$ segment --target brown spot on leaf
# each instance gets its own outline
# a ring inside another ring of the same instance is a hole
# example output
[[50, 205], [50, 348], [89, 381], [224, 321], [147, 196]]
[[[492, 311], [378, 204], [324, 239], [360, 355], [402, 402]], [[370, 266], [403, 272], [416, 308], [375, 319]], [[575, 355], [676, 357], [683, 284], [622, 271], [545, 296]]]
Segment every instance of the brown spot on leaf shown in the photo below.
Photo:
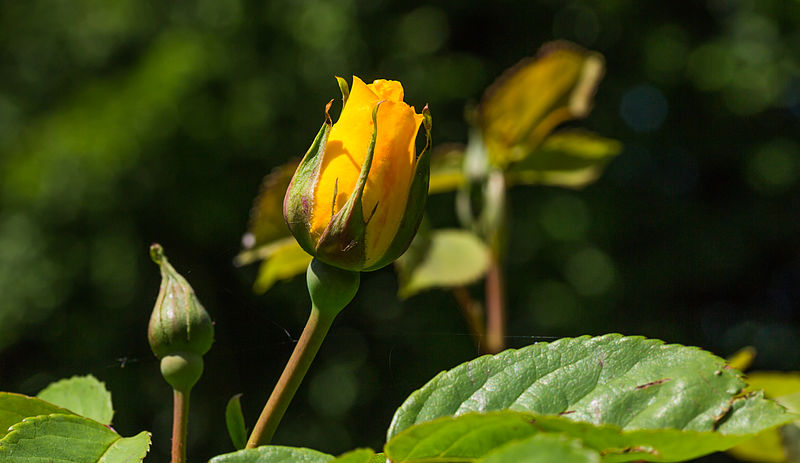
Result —
[[635, 387], [635, 390], [639, 390], [646, 389], [650, 387], [655, 386], [662, 384], [671, 380], [671, 378], [664, 378], [658, 380], [639, 385]]

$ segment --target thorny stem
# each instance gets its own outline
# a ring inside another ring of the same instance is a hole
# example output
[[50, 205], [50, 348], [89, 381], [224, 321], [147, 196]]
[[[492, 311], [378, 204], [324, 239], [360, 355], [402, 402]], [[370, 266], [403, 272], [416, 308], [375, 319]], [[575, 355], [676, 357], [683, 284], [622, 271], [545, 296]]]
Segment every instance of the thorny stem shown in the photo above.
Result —
[[173, 390], [173, 428], [171, 458], [171, 463], [186, 463], [186, 447], [190, 394], [190, 390], [185, 391]]
[[282, 418], [301, 383], [324, 339], [336, 315], [327, 315], [316, 307], [312, 306], [311, 314], [300, 338], [278, 382], [272, 392], [251, 434], [246, 447], [253, 448], [268, 444], [271, 440]]

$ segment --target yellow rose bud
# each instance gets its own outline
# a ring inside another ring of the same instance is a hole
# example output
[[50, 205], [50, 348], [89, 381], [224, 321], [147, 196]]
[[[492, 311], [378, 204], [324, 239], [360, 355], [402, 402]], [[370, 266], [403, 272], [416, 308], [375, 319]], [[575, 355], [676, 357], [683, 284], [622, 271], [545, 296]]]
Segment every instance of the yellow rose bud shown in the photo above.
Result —
[[[397, 81], [377, 80], [368, 85], [354, 76], [352, 92], [343, 79], [339, 79], [344, 105], [339, 120], [333, 125], [328, 114], [330, 102], [326, 108], [326, 120], [297, 170], [287, 191], [284, 203], [284, 215], [290, 229], [302, 247], [321, 261], [348, 270], [361, 271], [381, 268], [400, 256], [408, 246], [420, 222], [427, 193], [429, 174], [429, 154], [431, 119], [426, 105], [421, 114], [404, 102], [402, 85]], [[427, 143], [420, 157], [416, 155], [416, 139], [421, 122], [425, 126]]]

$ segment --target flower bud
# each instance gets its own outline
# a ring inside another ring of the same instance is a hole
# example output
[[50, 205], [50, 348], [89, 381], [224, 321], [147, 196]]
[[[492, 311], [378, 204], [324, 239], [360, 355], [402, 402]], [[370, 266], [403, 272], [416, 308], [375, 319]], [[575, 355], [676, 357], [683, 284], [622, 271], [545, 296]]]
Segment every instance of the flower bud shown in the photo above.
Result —
[[160, 245], [154, 243], [150, 249], [151, 257], [160, 267], [162, 278], [159, 294], [150, 319], [148, 330], [148, 341], [153, 352], [161, 361], [162, 375], [176, 390], [189, 390], [199, 378], [202, 372], [202, 357], [211, 347], [214, 332], [213, 323], [189, 284], [168, 262]]
[[[337, 78], [345, 102], [339, 120], [333, 124], [328, 113], [331, 103], [327, 104], [325, 122], [295, 173], [284, 200], [284, 215], [290, 230], [303, 248], [322, 262], [351, 271], [375, 270], [389, 264], [403, 253], [411, 242], [421, 219], [427, 195], [430, 165], [429, 155], [431, 118], [426, 105], [421, 115], [403, 101], [403, 86], [397, 81], [377, 80], [368, 85], [354, 76], [352, 92], [343, 79]], [[421, 122], [426, 130], [426, 145], [420, 156], [416, 155], [416, 138]]]

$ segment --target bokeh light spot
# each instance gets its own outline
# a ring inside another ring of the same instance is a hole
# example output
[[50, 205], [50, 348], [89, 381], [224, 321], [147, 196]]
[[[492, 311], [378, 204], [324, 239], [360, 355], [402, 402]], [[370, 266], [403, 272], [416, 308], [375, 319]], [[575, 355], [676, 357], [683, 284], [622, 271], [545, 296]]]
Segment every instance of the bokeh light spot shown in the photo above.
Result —
[[687, 65], [687, 73], [698, 89], [708, 91], [718, 90], [726, 86], [734, 78], [735, 65], [733, 57], [724, 43], [713, 42], [702, 45], [694, 50], [689, 57]]
[[344, 414], [352, 407], [357, 396], [358, 381], [352, 370], [338, 363], [323, 370], [315, 375], [310, 382], [310, 401], [315, 409], [326, 415], [335, 416]]
[[567, 279], [579, 294], [587, 296], [594, 296], [602, 294], [609, 290], [615, 279], [616, 269], [610, 257], [601, 250], [592, 247], [588, 247], [578, 251], [568, 258], [564, 268], [564, 273]]
[[552, 279], [535, 284], [529, 293], [528, 304], [536, 324], [544, 328], [553, 328], [566, 325], [579, 316], [579, 307], [575, 292], [566, 284]]
[[402, 18], [397, 29], [397, 42], [403, 46], [399, 47], [410, 53], [419, 55], [432, 53], [439, 49], [445, 42], [449, 34], [449, 28], [446, 15], [440, 9], [430, 6], [424, 6], [411, 11]]
[[800, 146], [797, 142], [787, 139], [777, 139], [758, 148], [752, 154], [746, 162], [745, 175], [751, 186], [757, 191], [768, 193], [777, 193], [785, 191], [795, 185], [800, 177]]
[[589, 212], [583, 200], [575, 196], [564, 194], [549, 199], [543, 206], [540, 215], [540, 223], [545, 232], [552, 238], [558, 240], [572, 241], [582, 239], [585, 235], [589, 222]]
[[675, 25], [669, 25], [657, 29], [648, 35], [644, 42], [643, 57], [645, 69], [651, 79], [658, 82], [665, 82], [675, 80], [678, 73], [685, 68], [688, 57], [688, 41], [685, 30]]
[[553, 33], [555, 37], [574, 40], [584, 45], [590, 45], [596, 41], [600, 31], [600, 24], [596, 14], [593, 10], [585, 6], [576, 4], [572, 4], [563, 8], [556, 13], [553, 20]]
[[620, 114], [627, 125], [637, 132], [649, 132], [658, 129], [664, 121], [668, 112], [668, 103], [666, 98], [660, 90], [650, 85], [640, 85], [631, 89], [623, 95], [620, 107]]

